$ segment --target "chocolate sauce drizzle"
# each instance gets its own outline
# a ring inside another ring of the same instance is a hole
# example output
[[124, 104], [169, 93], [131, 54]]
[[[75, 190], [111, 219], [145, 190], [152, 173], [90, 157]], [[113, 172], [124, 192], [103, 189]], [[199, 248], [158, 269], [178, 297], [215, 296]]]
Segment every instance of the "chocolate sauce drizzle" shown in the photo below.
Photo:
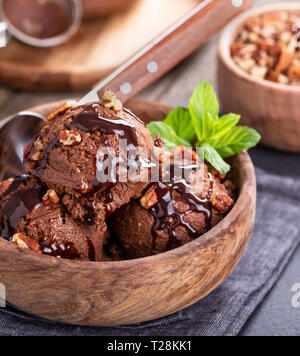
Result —
[[135, 118], [136, 120], [137, 121], [143, 125], [144, 126], [146, 126], [145, 122], [143, 121], [139, 118], [131, 111], [127, 108], [123, 107], [123, 111], [124, 111]]
[[[205, 214], [206, 224], [206, 232], [211, 229], [212, 207], [210, 201], [213, 189], [213, 180], [212, 175], [208, 173], [211, 185], [207, 196], [205, 199], [201, 199], [190, 190], [191, 188], [185, 179], [177, 179], [174, 175], [171, 179], [170, 183], [160, 182], [155, 184], [155, 191], [159, 201], [149, 210], [155, 220], [152, 230], [153, 240], [153, 244], [152, 249], [154, 254], [156, 249], [156, 242], [158, 237], [157, 232], [162, 231], [167, 228], [169, 235], [167, 250], [180, 246], [180, 238], [176, 232], [176, 227], [182, 226], [185, 227], [192, 239], [199, 238], [199, 233], [184, 219], [187, 215], [193, 212], [201, 213]], [[175, 207], [175, 203], [180, 201], [189, 205], [189, 210], [181, 214]], [[173, 192], [179, 194], [180, 198], [173, 198]]]
[[106, 217], [107, 217], [113, 214], [115, 210], [112, 204], [114, 200], [114, 199], [113, 195], [111, 191], [107, 190], [105, 193], [105, 202], [104, 200], [105, 205], [105, 209]]
[[[43, 202], [42, 198], [46, 191], [44, 187], [40, 184], [36, 184], [35, 186], [29, 189], [23, 189], [13, 194], [13, 196], [9, 198], [4, 200], [2, 207], [2, 218], [0, 228], [0, 236], [10, 241], [22, 219], [26, 217], [30, 212], [36, 209], [41, 206]], [[10, 195], [10, 193], [15, 191], [22, 183], [26, 185], [28, 177], [25, 175], [20, 177], [15, 178], [13, 182], [5, 193], [4, 198]]]
[[117, 116], [108, 118], [101, 115], [97, 112], [96, 106], [92, 104], [93, 105], [87, 105], [81, 113], [74, 119], [70, 125], [70, 129], [77, 129], [86, 132], [92, 133], [97, 131], [102, 134], [111, 135], [117, 135], [122, 138], [127, 140], [129, 144], [133, 144], [136, 148], [138, 146], [138, 142], [136, 132], [134, 126], [125, 120], [118, 117]]
[[40, 243], [41, 246], [43, 250], [43, 254], [54, 257], [58, 258], [69, 259], [76, 259], [81, 257], [81, 256], [76, 248], [72, 242], [69, 242], [59, 243], [54, 239], [52, 239], [52, 240], [46, 243], [44, 242]]
[[85, 202], [84, 209], [84, 219], [85, 223], [89, 225], [93, 225], [95, 217], [95, 212], [94, 208], [93, 201], [89, 199], [88, 198]]
[[[58, 144], [59, 143], [58, 138], [58, 133], [53, 140], [48, 144], [44, 150], [44, 156], [42, 160], [36, 164], [36, 166], [34, 170], [34, 175], [37, 177], [41, 177], [45, 170], [49, 162], [48, 160], [50, 154], [53, 150]], [[28, 146], [24, 152], [24, 163], [29, 161], [29, 155], [32, 151], [34, 148], [34, 142], [40, 139], [42, 137], [39, 135], [37, 135]]]

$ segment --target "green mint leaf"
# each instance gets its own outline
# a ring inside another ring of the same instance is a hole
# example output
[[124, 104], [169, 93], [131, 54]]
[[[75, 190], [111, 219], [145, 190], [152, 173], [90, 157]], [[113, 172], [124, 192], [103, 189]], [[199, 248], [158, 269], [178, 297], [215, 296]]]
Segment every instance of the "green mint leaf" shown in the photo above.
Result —
[[178, 145], [183, 145], [189, 147], [194, 143], [195, 138], [199, 139], [195, 146], [202, 148], [203, 158], [221, 173], [225, 174], [230, 170], [230, 166], [222, 159], [228, 157], [233, 156], [256, 145], [260, 141], [261, 137], [256, 131], [247, 127], [237, 126], [240, 120], [240, 115], [230, 113], [219, 118], [219, 105], [217, 96], [212, 86], [204, 80], [195, 90], [192, 95], [188, 109], [179, 107], [171, 111], [163, 122], [152, 122], [147, 126], [155, 139], [158, 133], [168, 151]]
[[158, 133], [160, 135], [159, 136], [163, 141], [167, 150], [171, 151], [172, 148], [178, 145], [183, 145], [189, 147], [191, 146], [189, 142], [182, 138], [178, 136], [177, 135], [173, 128], [163, 122], [152, 122], [147, 125], [148, 130], [152, 133], [153, 138], [156, 138]]
[[194, 128], [192, 123], [190, 114], [188, 109], [181, 107], [177, 107], [177, 108], [169, 112], [169, 113], [164, 122], [173, 128], [173, 129], [177, 135], [178, 136], [192, 143], [196, 136]]
[[238, 124], [241, 118], [241, 116], [236, 114], [230, 113], [231, 114], [224, 115], [220, 118], [214, 121], [214, 128], [213, 133], [207, 140], [207, 142], [211, 144], [214, 148], [214, 142], [217, 141], [229, 131]]
[[247, 127], [241, 126], [237, 126], [228, 131], [222, 136], [210, 143], [218, 152], [222, 157], [228, 157], [236, 155], [242, 151], [247, 150], [257, 145], [261, 138], [261, 136], [253, 129]]
[[209, 162], [212, 166], [222, 174], [227, 174], [230, 170], [231, 169], [230, 165], [226, 163], [220, 155], [213, 147], [208, 144], [205, 144], [201, 146], [204, 150], [204, 156], [205, 160]]
[[197, 137], [200, 142], [204, 142], [205, 138], [209, 136], [213, 129], [214, 124], [214, 120], [218, 118], [219, 112], [219, 105], [217, 97], [215, 92], [212, 86], [205, 81], [203, 81], [196, 89], [193, 93], [190, 101], [189, 110], [192, 120]]

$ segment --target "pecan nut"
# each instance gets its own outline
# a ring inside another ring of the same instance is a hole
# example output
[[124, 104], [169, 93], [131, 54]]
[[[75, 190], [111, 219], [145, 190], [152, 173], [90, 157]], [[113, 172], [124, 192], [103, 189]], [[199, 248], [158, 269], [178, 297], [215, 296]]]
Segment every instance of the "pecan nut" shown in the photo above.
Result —
[[43, 196], [43, 200], [46, 204], [47, 201], [49, 201], [54, 204], [56, 205], [57, 204], [60, 202], [60, 199], [58, 195], [55, 191], [56, 190], [49, 189], [51, 190], [48, 190], [46, 194]]
[[281, 48], [281, 54], [279, 60], [275, 69], [275, 72], [277, 72], [281, 73], [288, 69], [293, 60], [294, 55], [291, 51], [290, 52], [286, 46], [282, 45]]
[[42, 254], [42, 250], [40, 246], [37, 242], [26, 236], [22, 234], [18, 233], [17, 233], [15, 234], [14, 234], [12, 239], [12, 243], [17, 245], [18, 246], [23, 249], [29, 249], [31, 250], [39, 253]]
[[251, 69], [250, 73], [255, 77], [260, 79], [264, 79], [266, 75], [268, 72], [268, 68], [265, 66], [255, 66]]
[[190, 149], [185, 146], [181, 145], [179, 146], [175, 146], [172, 150], [173, 156], [175, 161], [184, 162], [185, 160], [189, 162], [193, 162], [195, 163], [200, 161], [200, 159], [196, 152], [191, 149]]
[[43, 159], [44, 155], [45, 154], [41, 151], [39, 151], [34, 149], [29, 153], [28, 158], [33, 161], [39, 161]]
[[158, 197], [156, 193], [156, 187], [154, 184], [145, 194], [140, 200], [141, 206], [146, 209], [150, 209], [154, 206], [155, 206], [158, 201]]
[[14, 180], [13, 178], [9, 178], [8, 180], [0, 182], [0, 197], [5, 193]]
[[51, 122], [59, 115], [63, 114], [68, 110], [77, 107], [77, 105], [76, 101], [68, 101], [62, 105], [49, 115], [46, 120], [49, 122]]
[[234, 201], [225, 193], [216, 193], [212, 195], [211, 200], [212, 206], [216, 208], [220, 213], [224, 214], [228, 213], [230, 209], [234, 206]]
[[103, 103], [104, 107], [109, 108], [107, 109], [112, 109], [117, 112], [118, 111], [122, 110], [123, 106], [121, 102], [112, 91], [108, 90], [106, 90], [103, 96]]
[[38, 161], [42, 160], [44, 156], [43, 149], [43, 145], [41, 141], [40, 140], [36, 140], [33, 144], [33, 146], [30, 152], [27, 157], [29, 159], [33, 161]]
[[82, 139], [80, 133], [76, 131], [72, 130], [69, 130], [65, 129], [59, 133], [58, 138], [59, 142], [63, 144], [65, 146], [72, 146], [81, 143]]
[[298, 66], [291, 66], [289, 69], [288, 73], [288, 77], [292, 79], [292, 80], [296, 80], [296, 81], [300, 80], [300, 65]]

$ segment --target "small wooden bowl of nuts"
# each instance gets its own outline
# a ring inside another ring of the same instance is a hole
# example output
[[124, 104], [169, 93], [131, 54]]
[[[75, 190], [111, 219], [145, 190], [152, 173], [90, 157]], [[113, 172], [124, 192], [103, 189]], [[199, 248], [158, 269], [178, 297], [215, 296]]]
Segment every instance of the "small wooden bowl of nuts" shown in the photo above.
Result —
[[286, 151], [300, 153], [300, 109], [299, 105], [300, 99], [300, 3], [287, 3], [273, 4], [253, 9], [240, 16], [227, 27], [220, 39], [218, 53], [218, 83], [223, 112], [238, 112], [242, 114], [242, 123], [255, 128], [262, 136], [262, 143], [267, 146]]

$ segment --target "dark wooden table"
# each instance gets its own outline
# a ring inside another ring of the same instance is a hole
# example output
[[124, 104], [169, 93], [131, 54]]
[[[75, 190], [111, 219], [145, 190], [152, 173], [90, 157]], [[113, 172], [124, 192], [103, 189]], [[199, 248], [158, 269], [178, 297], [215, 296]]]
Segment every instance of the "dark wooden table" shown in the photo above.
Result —
[[[292, 293], [291, 288], [296, 283], [300, 283], [300, 249], [299, 249], [275, 287], [254, 314], [243, 330], [242, 335], [300, 335], [300, 309], [294, 309], [291, 304]], [[155, 84], [140, 94], [138, 98], [162, 102], [173, 105], [186, 105], [193, 90], [201, 80], [205, 79], [216, 86], [216, 47], [219, 36], [215, 36], [205, 45], [192, 56]], [[60, 99], [80, 96], [82, 93], [31, 93], [0, 87], [0, 120], [14, 113], [36, 105]], [[262, 148], [257, 148], [250, 153], [256, 165], [281, 175], [291, 175], [300, 177], [300, 156], [285, 154]], [[279, 0], [254, 0], [254, 6], [282, 1]]]

